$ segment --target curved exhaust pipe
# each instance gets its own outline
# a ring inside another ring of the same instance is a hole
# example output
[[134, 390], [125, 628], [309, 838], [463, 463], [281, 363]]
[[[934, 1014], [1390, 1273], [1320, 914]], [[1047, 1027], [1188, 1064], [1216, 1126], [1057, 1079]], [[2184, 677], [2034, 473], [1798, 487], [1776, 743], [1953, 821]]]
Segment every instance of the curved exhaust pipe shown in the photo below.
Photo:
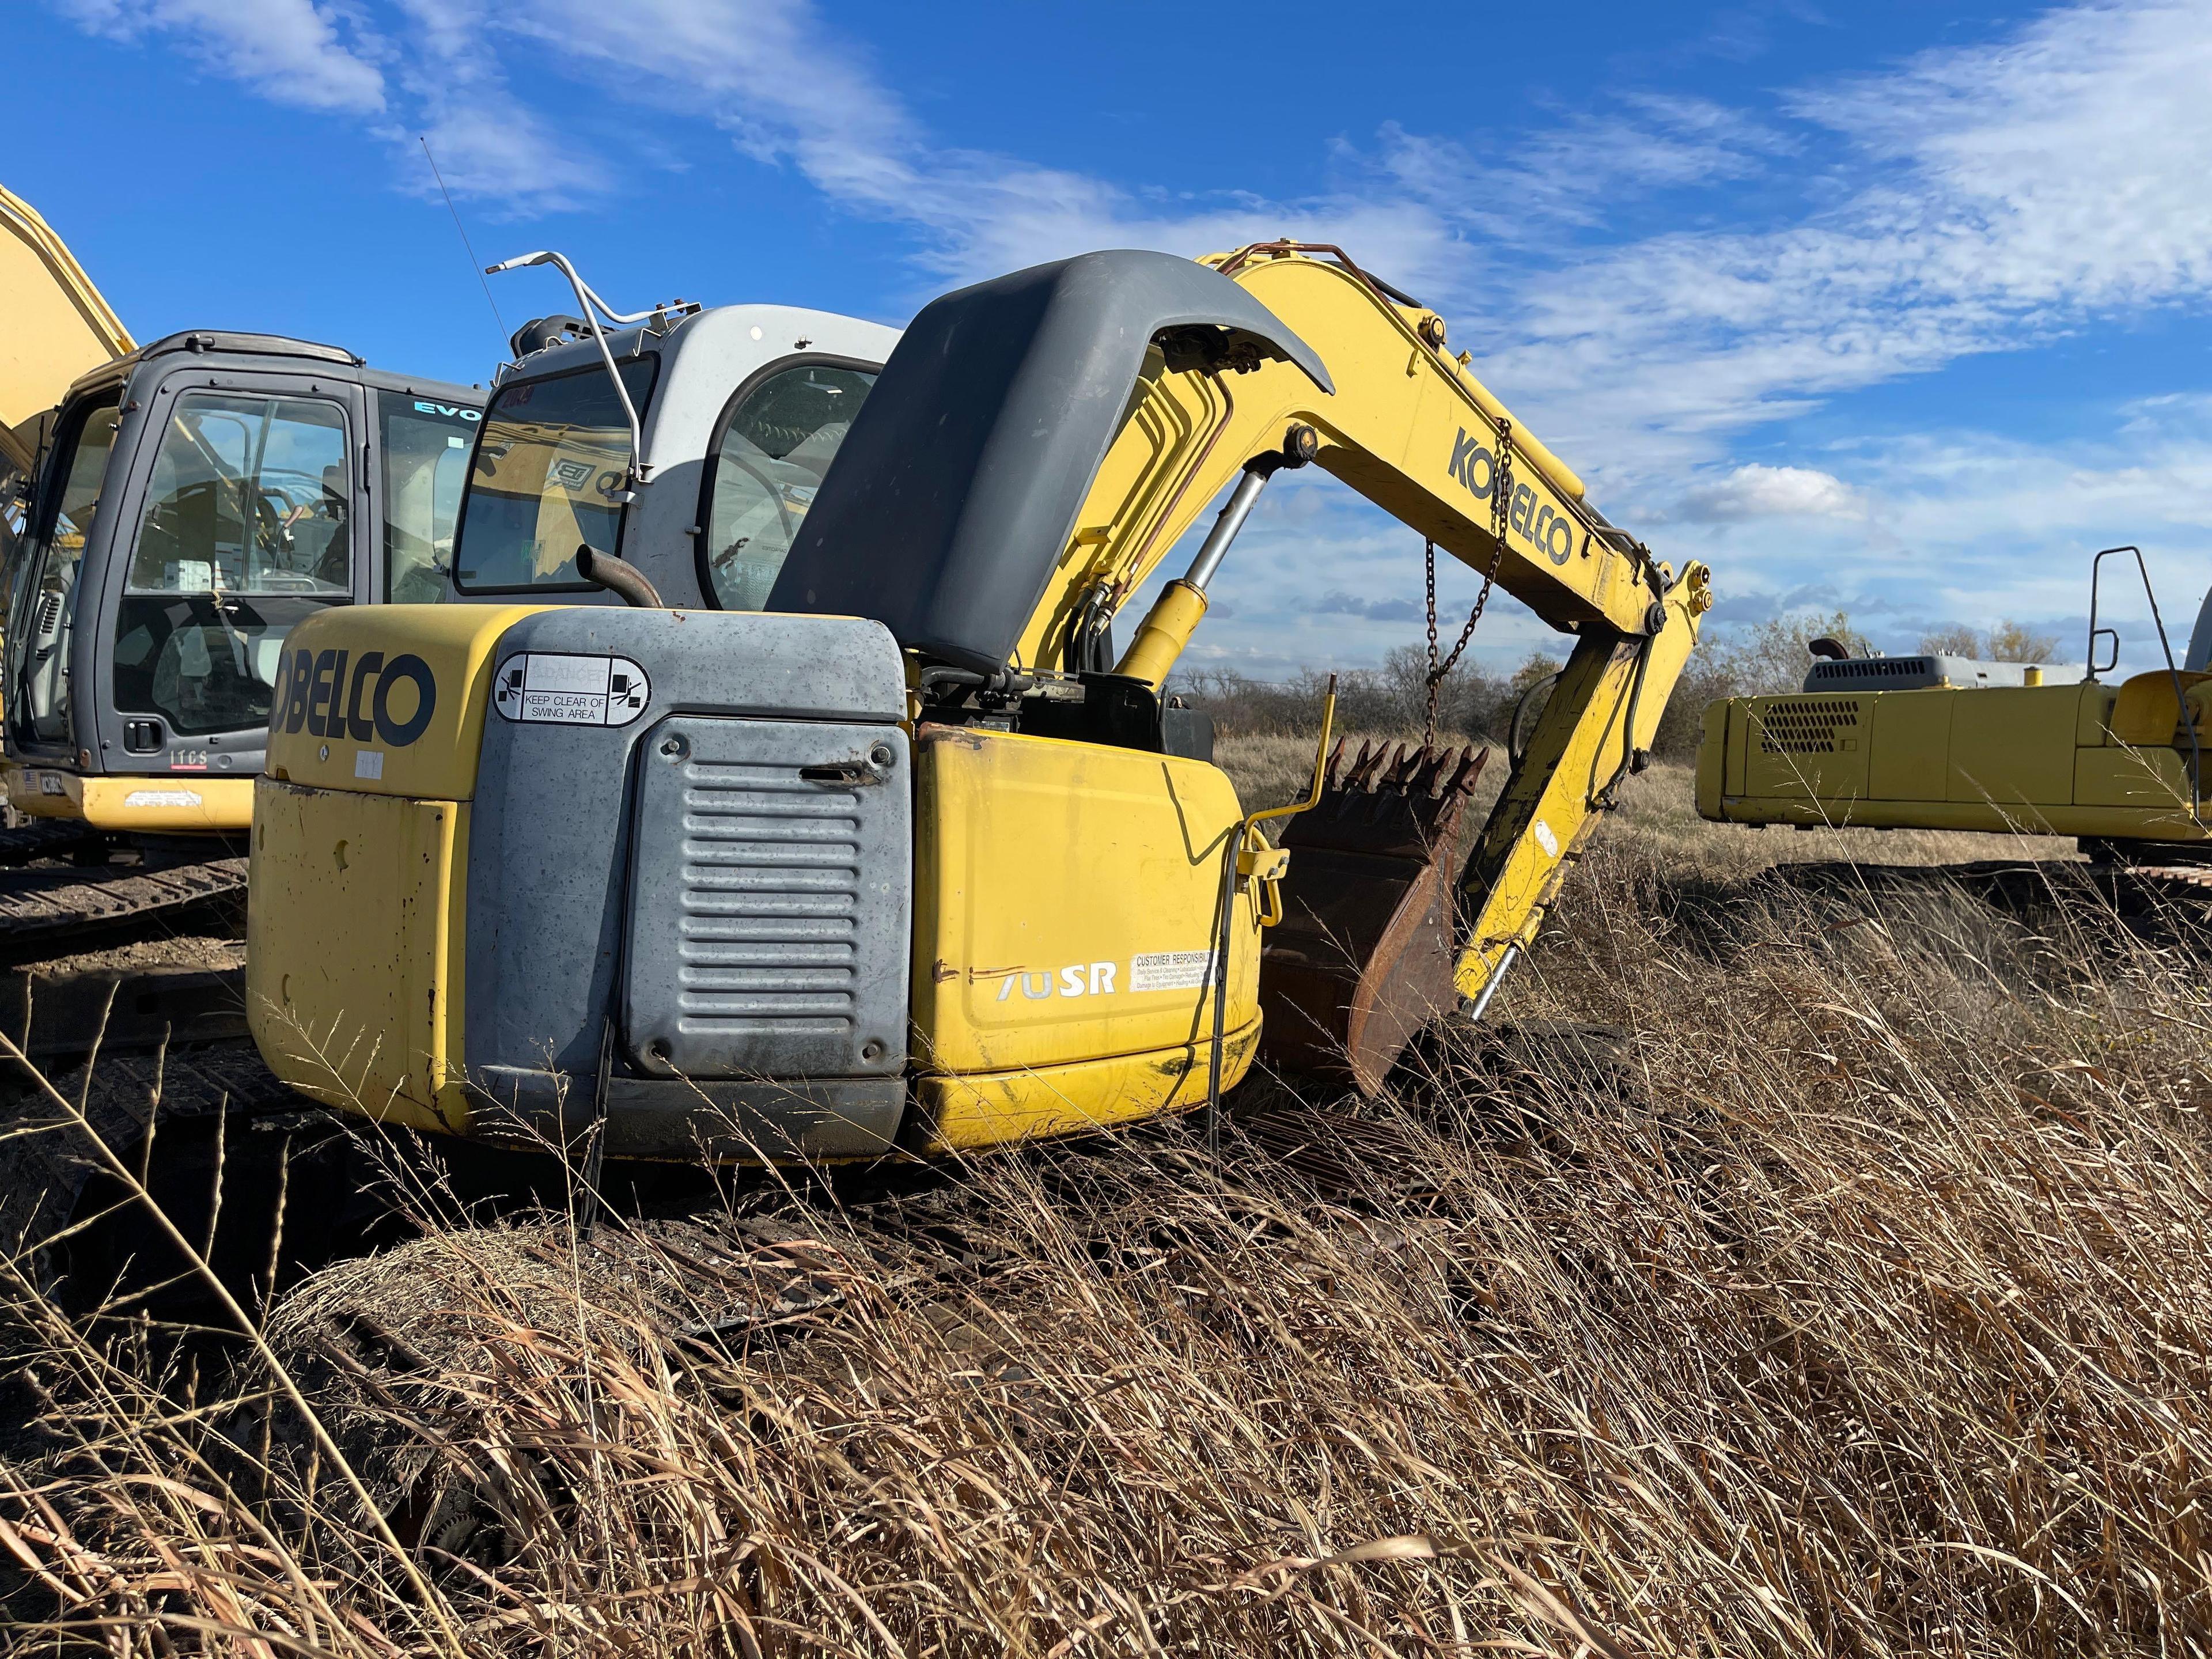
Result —
[[611, 554], [598, 552], [587, 544], [579, 544], [574, 564], [581, 579], [617, 594], [631, 608], [651, 609], [668, 608], [650, 580], [637, 567]]

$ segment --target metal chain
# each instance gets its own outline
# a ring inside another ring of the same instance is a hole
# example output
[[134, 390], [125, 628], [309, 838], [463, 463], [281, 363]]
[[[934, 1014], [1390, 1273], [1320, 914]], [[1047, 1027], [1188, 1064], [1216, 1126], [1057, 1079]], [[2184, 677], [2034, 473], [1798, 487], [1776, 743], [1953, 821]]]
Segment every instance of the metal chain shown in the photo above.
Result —
[[1440, 684], [1463, 654], [1487, 605], [1501, 564], [1510, 520], [1511, 455], [1510, 420], [1498, 421], [1492, 491], [1493, 550], [1482, 586], [1459, 637], [1450, 653], [1439, 663], [1437, 626], [1435, 543], [1431, 538], [1425, 540], [1427, 643], [1426, 710], [1423, 748], [1433, 749], [1437, 722]]

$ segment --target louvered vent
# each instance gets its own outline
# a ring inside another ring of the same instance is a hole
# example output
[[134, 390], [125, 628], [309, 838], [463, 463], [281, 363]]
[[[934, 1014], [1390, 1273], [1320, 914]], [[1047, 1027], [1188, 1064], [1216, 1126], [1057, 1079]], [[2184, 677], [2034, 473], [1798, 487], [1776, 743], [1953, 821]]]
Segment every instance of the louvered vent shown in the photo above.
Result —
[[1936, 659], [1923, 655], [1883, 658], [1858, 658], [1817, 662], [1811, 667], [1808, 680], [1818, 682], [1841, 680], [1912, 680], [1917, 685], [1932, 684], [1942, 677]]
[[805, 1036], [846, 1040], [855, 1018], [856, 917], [860, 905], [859, 791], [807, 784], [795, 767], [694, 763], [684, 798], [685, 832], [675, 945], [681, 964], [680, 1015], [687, 1033], [725, 1037]]
[[1770, 754], [1811, 755], [1835, 753], [1838, 732], [1857, 727], [1860, 705], [1856, 699], [1832, 699], [1776, 701], [1755, 716], [1762, 753]]
[[675, 715], [654, 728], [641, 781], [628, 976], [629, 1030], [644, 1069], [702, 1078], [860, 1076], [897, 1067], [903, 1051], [910, 848], [905, 740], [896, 728]]

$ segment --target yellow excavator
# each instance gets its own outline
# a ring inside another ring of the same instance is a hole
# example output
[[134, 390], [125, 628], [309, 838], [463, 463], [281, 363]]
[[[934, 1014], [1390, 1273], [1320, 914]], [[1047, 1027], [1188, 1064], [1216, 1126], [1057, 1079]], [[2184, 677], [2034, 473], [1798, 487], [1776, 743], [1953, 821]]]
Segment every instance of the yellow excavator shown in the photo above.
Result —
[[[893, 350], [753, 611], [662, 607], [642, 574], [586, 547], [577, 561], [628, 605], [397, 605], [324, 612], [287, 641], [291, 702], [256, 785], [247, 976], [254, 1038], [275, 1073], [309, 1097], [435, 1133], [542, 1145], [591, 1130], [595, 1157], [817, 1161], [935, 1155], [1146, 1119], [1218, 1102], [1261, 1057], [1376, 1088], [1425, 1020], [1486, 998], [1533, 936], [1578, 847], [1649, 743], [1711, 601], [1704, 568], [1673, 572], [1592, 507], [1576, 474], [1522, 429], [1447, 346], [1443, 319], [1327, 248], [1282, 241], [1192, 262], [1151, 252], [1097, 252], [1011, 274], [936, 299]], [[1575, 637], [1571, 654], [1456, 883], [1444, 868], [1480, 757], [1420, 748], [1325, 751], [1303, 803], [1252, 812], [1160, 689], [1206, 611], [1209, 584], [1269, 478], [1310, 465], [1334, 476]], [[1223, 486], [1234, 486], [1185, 575], [1167, 584], [1117, 659], [1108, 642], [1114, 617]]]
[[[1811, 665], [1801, 694], [1717, 701], [1705, 710], [1695, 785], [1698, 811], [1709, 820], [1754, 824], [1904, 828], [2074, 836], [2097, 862], [2151, 865], [2201, 862], [2212, 842], [2203, 775], [2212, 673], [2212, 597], [2183, 656], [2176, 659], [2140, 550], [2128, 545], [2099, 551], [2092, 561], [2089, 631], [2084, 663], [2025, 665], [1973, 661], [1936, 654], [1854, 658], [1831, 646]], [[2100, 621], [2101, 580], [2108, 559], [2131, 565], [2148, 601], [2158, 665], [2112, 683], [2122, 646], [2118, 631]]]

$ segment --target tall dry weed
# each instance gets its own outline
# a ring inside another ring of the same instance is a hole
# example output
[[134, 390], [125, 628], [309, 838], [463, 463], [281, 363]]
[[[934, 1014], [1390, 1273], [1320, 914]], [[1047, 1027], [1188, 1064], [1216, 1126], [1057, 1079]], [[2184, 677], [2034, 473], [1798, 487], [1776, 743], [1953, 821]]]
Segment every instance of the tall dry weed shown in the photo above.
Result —
[[[1182, 1127], [1001, 1156], [934, 1176], [736, 1183], [677, 1212], [610, 1217], [586, 1237], [560, 1214], [441, 1227], [380, 1256], [331, 1267], [273, 1310], [268, 1338], [475, 1654], [2201, 1654], [2211, 1648], [2212, 1031], [2188, 926], [2129, 929], [2062, 871], [2045, 906], [2006, 915], [1941, 876], [1758, 874], [1732, 848], [1688, 859], [1662, 817], [1601, 842], [1486, 1030], [1445, 1033], [1367, 1106], [1253, 1085], [1216, 1166]], [[394, 1653], [437, 1650], [438, 1626], [269, 1380], [243, 1362], [221, 1389], [152, 1370], [163, 1348], [144, 1337], [106, 1345], [33, 1308], [45, 1439], [0, 1468], [19, 1644], [94, 1641], [113, 1652]]]

